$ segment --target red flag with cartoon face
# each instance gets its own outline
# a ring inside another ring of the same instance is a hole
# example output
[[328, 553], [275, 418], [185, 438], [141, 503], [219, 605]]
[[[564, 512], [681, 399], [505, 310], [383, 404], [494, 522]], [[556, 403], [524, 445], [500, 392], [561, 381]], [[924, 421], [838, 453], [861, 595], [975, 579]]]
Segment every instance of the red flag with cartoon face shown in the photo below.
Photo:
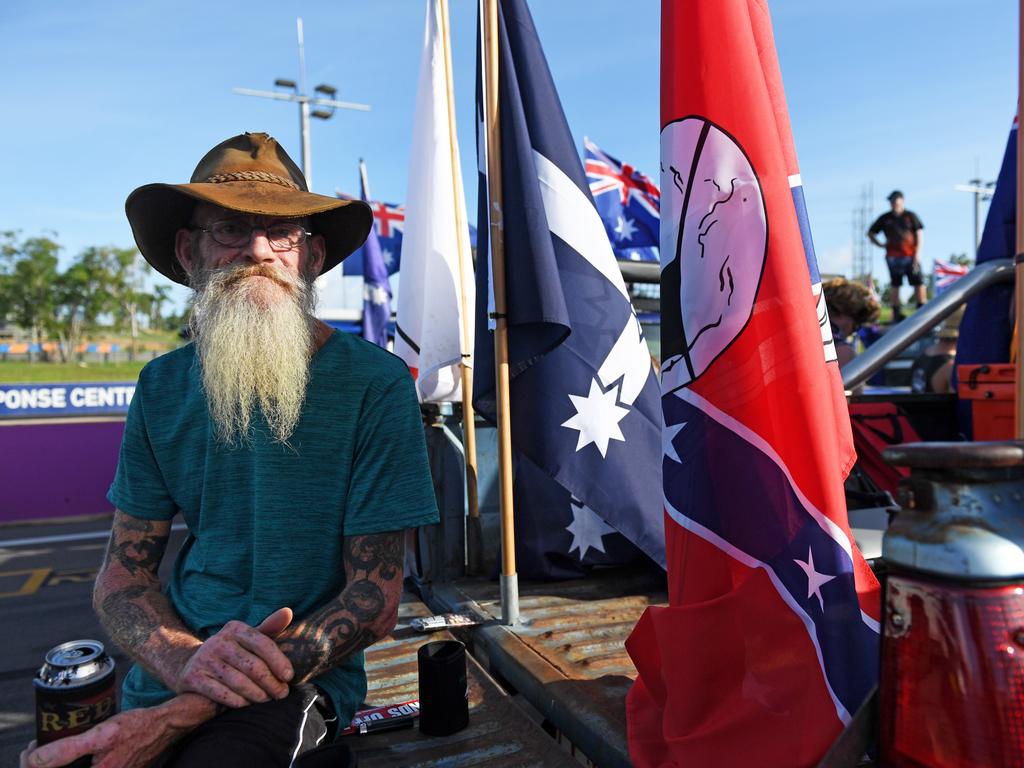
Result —
[[877, 583], [856, 546], [847, 523], [843, 481], [855, 458], [841, 383], [828, 330], [767, 8], [763, 0], [662, 0], [662, 71], [661, 192], [663, 476], [670, 606], [647, 610], [627, 644], [640, 675], [627, 700], [631, 758], [637, 766], [815, 765], [872, 688], [877, 676], [879, 600]]

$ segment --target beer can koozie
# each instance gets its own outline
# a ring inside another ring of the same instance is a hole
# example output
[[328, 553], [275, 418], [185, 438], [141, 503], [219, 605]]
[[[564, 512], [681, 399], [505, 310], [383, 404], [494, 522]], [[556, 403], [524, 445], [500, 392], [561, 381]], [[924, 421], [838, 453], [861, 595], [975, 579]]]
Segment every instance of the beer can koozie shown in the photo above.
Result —
[[[116, 709], [115, 688], [115, 667], [113, 659], [106, 653], [102, 643], [89, 639], [67, 642], [53, 648], [46, 654], [44, 662], [34, 679], [36, 706], [37, 744], [41, 745], [83, 732], [113, 715]], [[83, 764], [88, 765], [92, 759], [87, 757]]]

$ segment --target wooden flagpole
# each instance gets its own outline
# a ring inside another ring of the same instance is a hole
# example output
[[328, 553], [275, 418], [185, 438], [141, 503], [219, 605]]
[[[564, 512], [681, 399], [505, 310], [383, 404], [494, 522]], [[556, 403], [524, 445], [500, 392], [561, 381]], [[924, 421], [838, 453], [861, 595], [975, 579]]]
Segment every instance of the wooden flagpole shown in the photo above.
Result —
[[1024, 440], [1024, 158], [1022, 154], [1024, 150], [1024, 123], [1021, 119], [1022, 105], [1024, 101], [1024, 0], [1019, 3], [1018, 66], [1018, 114], [1016, 199], [1015, 203], [1016, 223], [1015, 274], [1015, 313], [1014, 356], [1016, 366], [1014, 420], [1014, 437], [1018, 440]]
[[459, 287], [462, 310], [460, 324], [462, 356], [461, 367], [463, 435], [465, 454], [466, 488], [469, 522], [468, 529], [471, 544], [469, 555], [471, 570], [477, 570], [480, 552], [478, 499], [477, 480], [477, 458], [475, 432], [475, 415], [472, 403], [473, 380], [472, 367], [472, 357], [468, 324], [474, 308], [469, 306], [466, 291], [466, 282], [471, 273], [467, 267], [468, 259], [463, 247], [464, 233], [468, 230], [463, 219], [464, 199], [461, 182], [461, 169], [457, 161], [457, 143], [455, 135], [455, 116], [449, 17], [447, 0], [439, 0], [440, 8], [443, 52], [444, 52], [451, 166], [456, 224], [459, 273]]
[[495, 308], [495, 352], [501, 516], [502, 571], [500, 579], [503, 625], [517, 624], [519, 617], [518, 586], [515, 558], [510, 411], [510, 385], [508, 353], [501, 162], [501, 137], [499, 115], [499, 64], [498, 0], [484, 0], [484, 42], [483, 51], [487, 170], [489, 209], [489, 240]]

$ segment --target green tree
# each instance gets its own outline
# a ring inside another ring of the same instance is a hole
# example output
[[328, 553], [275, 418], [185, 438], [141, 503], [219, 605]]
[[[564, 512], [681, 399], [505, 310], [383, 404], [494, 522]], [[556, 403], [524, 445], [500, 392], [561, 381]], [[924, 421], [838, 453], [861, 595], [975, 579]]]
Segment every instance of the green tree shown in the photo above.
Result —
[[43, 236], [20, 240], [16, 232], [4, 232], [0, 237], [0, 258], [2, 262], [0, 269], [4, 277], [1, 288], [4, 295], [0, 302], [7, 317], [30, 333], [32, 343], [40, 344], [46, 335], [55, 330], [56, 320], [59, 245], [53, 239]]
[[56, 323], [62, 361], [67, 361], [83, 341], [86, 334], [97, 330], [101, 316], [113, 310], [109, 290], [111, 280], [103, 250], [98, 248], [88, 248], [79, 255], [71, 266], [57, 280], [57, 292]]
[[118, 326], [123, 330], [127, 330], [131, 335], [130, 359], [135, 359], [137, 352], [137, 340], [139, 329], [139, 315], [152, 298], [150, 294], [144, 290], [144, 280], [148, 266], [136, 248], [124, 249], [112, 248], [111, 253], [113, 260], [113, 268], [111, 274], [111, 293], [116, 302], [114, 314]]
[[163, 307], [170, 301], [171, 295], [171, 287], [163, 285], [159, 285], [154, 287], [152, 295], [152, 300], [150, 304], [149, 322], [150, 328], [160, 328], [164, 327]]

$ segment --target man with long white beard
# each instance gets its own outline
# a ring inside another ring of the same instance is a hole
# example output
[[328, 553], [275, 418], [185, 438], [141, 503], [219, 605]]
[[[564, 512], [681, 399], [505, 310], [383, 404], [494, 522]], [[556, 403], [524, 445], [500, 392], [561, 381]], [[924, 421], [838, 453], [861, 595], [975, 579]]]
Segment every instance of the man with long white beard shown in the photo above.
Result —
[[[113, 640], [136, 662], [123, 679], [122, 713], [89, 731], [22, 754], [23, 766], [61, 765], [85, 753], [102, 766], [287, 766], [333, 736], [338, 721], [347, 724], [367, 691], [362, 650], [393, 629], [402, 588], [404, 529], [438, 521], [414, 384], [402, 360], [354, 336], [338, 333], [314, 318], [314, 280], [362, 244], [372, 220], [368, 205], [310, 194], [300, 171], [271, 137], [256, 133], [233, 137], [214, 148], [200, 162], [188, 185], [151, 184], [134, 191], [125, 205], [141, 253], [160, 273], [193, 287], [192, 344], [153, 360], [141, 373], [126, 424], [118, 469], [109, 496], [116, 509], [107, 556], [95, 583], [94, 607]], [[168, 584], [162, 589], [158, 573], [174, 515], [180, 514], [189, 529]]]

